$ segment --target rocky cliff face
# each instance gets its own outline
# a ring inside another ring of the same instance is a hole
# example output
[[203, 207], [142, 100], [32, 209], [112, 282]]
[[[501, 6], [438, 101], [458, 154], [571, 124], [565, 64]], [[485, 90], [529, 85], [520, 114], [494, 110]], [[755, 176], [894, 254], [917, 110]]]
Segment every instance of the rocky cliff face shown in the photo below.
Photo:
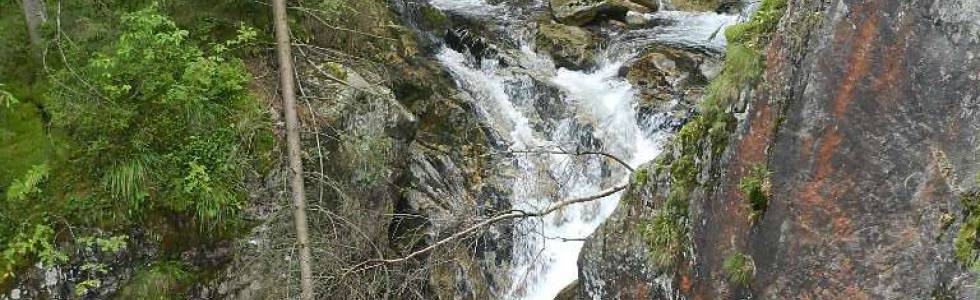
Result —
[[[789, 4], [767, 49], [764, 79], [751, 93], [743, 93], [748, 106], [720, 156], [702, 155], [696, 190], [687, 198], [690, 209], [690, 249], [685, 251], [683, 262], [672, 268], [660, 268], [649, 259], [649, 246], [640, 226], [659, 208], [666, 194], [667, 174], [634, 181], [629, 198], [587, 243], [580, 257], [580, 294], [610, 299], [689, 298], [693, 299], [794, 298], [843, 299], [974, 299], [976, 278], [954, 257], [953, 244], [967, 214], [958, 198], [976, 188], [980, 86], [980, 1], [956, 0], [914, 1], [826, 1], [792, 0]], [[740, 184], [759, 167], [769, 170], [764, 189], [769, 206], [755, 218]], [[668, 161], [649, 168], [671, 167]]]

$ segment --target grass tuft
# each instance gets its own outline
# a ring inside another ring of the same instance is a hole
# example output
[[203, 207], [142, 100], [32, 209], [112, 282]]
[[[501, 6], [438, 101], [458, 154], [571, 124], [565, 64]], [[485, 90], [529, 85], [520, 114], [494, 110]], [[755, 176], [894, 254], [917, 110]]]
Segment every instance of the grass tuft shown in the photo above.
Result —
[[745, 286], [753, 279], [755, 272], [755, 267], [753, 257], [737, 251], [727, 256], [723, 263], [722, 269], [726, 274], [730, 282]]

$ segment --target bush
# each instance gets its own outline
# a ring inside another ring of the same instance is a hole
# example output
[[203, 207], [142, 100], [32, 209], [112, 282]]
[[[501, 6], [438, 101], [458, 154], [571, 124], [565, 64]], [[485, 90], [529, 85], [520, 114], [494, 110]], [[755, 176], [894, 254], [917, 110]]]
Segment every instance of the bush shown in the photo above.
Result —
[[69, 133], [72, 147], [70, 170], [79, 176], [76, 188], [87, 189], [97, 197], [112, 198], [127, 209], [130, 216], [137, 217], [149, 209], [167, 209], [179, 212], [191, 211], [205, 228], [222, 228], [238, 210], [243, 197], [245, 167], [254, 162], [254, 146], [246, 143], [262, 129], [249, 124], [261, 124], [263, 120], [257, 103], [244, 88], [250, 77], [242, 62], [228, 55], [228, 50], [240, 46], [255, 37], [255, 30], [241, 29], [238, 38], [224, 43], [214, 43], [205, 51], [187, 39], [189, 32], [177, 28], [174, 22], [152, 7], [122, 16], [121, 36], [102, 51], [90, 55], [87, 64], [58, 72], [51, 79], [57, 85], [49, 94], [49, 106], [55, 125]]

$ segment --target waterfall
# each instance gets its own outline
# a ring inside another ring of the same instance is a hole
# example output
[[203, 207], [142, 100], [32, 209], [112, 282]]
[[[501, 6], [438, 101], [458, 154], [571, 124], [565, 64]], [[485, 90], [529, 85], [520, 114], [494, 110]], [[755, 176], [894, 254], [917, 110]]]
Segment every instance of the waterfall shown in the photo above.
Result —
[[[477, 59], [445, 47], [435, 56], [451, 75], [459, 87], [474, 99], [481, 120], [507, 140], [507, 149], [513, 160], [508, 160], [518, 171], [512, 181], [513, 209], [529, 211], [537, 210], [554, 201], [571, 197], [591, 195], [630, 178], [625, 168], [600, 156], [581, 156], [532, 153], [539, 150], [574, 152], [578, 150], [602, 151], [621, 158], [634, 167], [655, 158], [668, 133], [657, 130], [656, 123], [669, 120], [638, 120], [634, 88], [620, 75], [622, 67], [636, 56], [641, 46], [652, 43], [678, 44], [690, 48], [722, 52], [724, 44], [723, 34], [716, 34], [722, 27], [735, 21], [737, 16], [669, 11], [647, 14], [646, 18], [669, 20], [661, 26], [629, 32], [611, 39], [610, 45], [598, 53], [598, 66], [589, 70], [571, 70], [555, 67], [549, 58], [533, 52], [533, 27], [506, 4], [490, 4], [482, 0], [429, 0], [434, 7], [463, 15], [486, 19], [488, 24], [503, 26], [516, 50], [505, 51], [516, 64], [502, 64], [494, 59]], [[553, 299], [559, 291], [577, 278], [577, 261], [583, 242], [617, 206], [620, 194], [596, 201], [573, 205], [551, 215], [519, 221], [516, 225], [511, 270], [511, 285], [499, 294], [508, 299]]]

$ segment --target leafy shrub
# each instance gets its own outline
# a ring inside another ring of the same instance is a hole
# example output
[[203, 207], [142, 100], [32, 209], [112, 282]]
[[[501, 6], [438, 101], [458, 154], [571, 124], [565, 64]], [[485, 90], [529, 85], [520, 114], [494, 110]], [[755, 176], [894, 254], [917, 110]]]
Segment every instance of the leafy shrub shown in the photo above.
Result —
[[722, 269], [726, 274], [729, 280], [729, 281], [742, 285], [746, 285], [751, 281], [754, 276], [755, 270], [755, 266], [752, 257], [737, 251], [727, 256], [723, 263]]
[[144, 210], [160, 208], [179, 212], [191, 211], [206, 228], [220, 228], [238, 211], [243, 193], [245, 167], [254, 162], [254, 146], [246, 143], [262, 129], [243, 124], [262, 123], [257, 103], [244, 88], [250, 77], [242, 62], [229, 56], [228, 50], [250, 41], [256, 34], [254, 30], [240, 29], [238, 38], [224, 43], [212, 43], [207, 51], [188, 40], [188, 31], [179, 29], [171, 19], [158, 13], [156, 5], [146, 9], [123, 16], [120, 37], [103, 50], [90, 55], [86, 64], [61, 71], [51, 77], [57, 87], [51, 90], [49, 107], [56, 126], [70, 133], [72, 148], [70, 169], [80, 175], [77, 185], [88, 186], [99, 183], [93, 193], [121, 202], [131, 216], [138, 217]]
[[13, 276], [14, 269], [27, 259], [35, 257], [46, 265], [52, 265], [58, 262], [66, 260], [66, 256], [57, 249], [54, 244], [54, 229], [48, 224], [46, 215], [25, 214], [16, 220], [10, 214], [19, 212], [24, 208], [40, 201], [42, 193], [41, 185], [49, 176], [49, 166], [41, 164], [35, 166], [21, 178], [15, 179], [6, 191], [6, 195], [0, 205], [4, 209], [0, 213], [0, 243], [0, 282]]

